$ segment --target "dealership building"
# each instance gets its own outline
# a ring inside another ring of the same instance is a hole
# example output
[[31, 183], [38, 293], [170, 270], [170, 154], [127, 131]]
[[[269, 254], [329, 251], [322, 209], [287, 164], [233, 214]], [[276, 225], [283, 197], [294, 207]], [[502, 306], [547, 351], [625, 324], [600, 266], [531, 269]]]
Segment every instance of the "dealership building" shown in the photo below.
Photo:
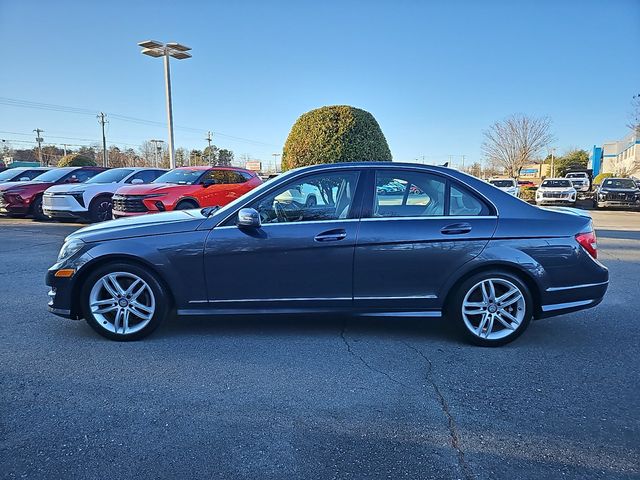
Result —
[[623, 174], [640, 176], [640, 132], [636, 131], [629, 134], [621, 140], [606, 142], [599, 146], [594, 145], [593, 149], [590, 156], [589, 168], [593, 169], [594, 176], [600, 173], [606, 173]]

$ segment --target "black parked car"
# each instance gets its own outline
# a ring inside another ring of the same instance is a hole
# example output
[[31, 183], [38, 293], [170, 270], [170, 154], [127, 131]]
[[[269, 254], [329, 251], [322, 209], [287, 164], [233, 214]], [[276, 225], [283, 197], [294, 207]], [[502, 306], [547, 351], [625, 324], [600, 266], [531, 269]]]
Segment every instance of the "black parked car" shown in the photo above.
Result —
[[610, 207], [619, 207], [640, 208], [640, 187], [635, 183], [633, 179], [627, 178], [606, 178], [597, 189], [594, 195], [593, 202], [595, 208]]
[[[57, 262], [48, 270], [47, 283], [51, 288], [49, 307], [54, 314], [75, 319], [83, 318], [100, 334], [115, 340], [138, 339], [150, 333], [174, 311], [180, 317], [264, 313], [343, 312], [366, 316], [439, 317], [444, 314], [470, 340], [481, 345], [501, 345], [518, 337], [534, 318], [552, 316], [598, 305], [608, 288], [608, 270], [596, 260], [596, 240], [590, 217], [542, 209], [528, 204], [476, 178], [448, 168], [410, 164], [373, 162], [323, 165], [294, 170], [275, 178], [221, 209], [213, 207], [112, 221], [84, 228], [67, 237]], [[282, 194], [292, 189], [319, 191], [321, 197], [314, 205], [278, 201]]]

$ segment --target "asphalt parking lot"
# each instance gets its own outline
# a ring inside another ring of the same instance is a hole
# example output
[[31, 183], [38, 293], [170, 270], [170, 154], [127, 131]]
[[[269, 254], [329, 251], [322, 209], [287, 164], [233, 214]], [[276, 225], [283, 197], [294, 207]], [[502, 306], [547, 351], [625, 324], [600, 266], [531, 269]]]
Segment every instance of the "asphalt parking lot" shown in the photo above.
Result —
[[114, 343], [95, 335], [85, 323], [60, 319], [46, 312], [45, 270], [53, 263], [65, 235], [79, 227], [68, 224], [40, 224], [27, 220], [0, 219], [0, 478], [168, 478], [281, 479], [384, 478], [439, 479], [640, 478], [640, 294], [640, 212], [593, 212], [598, 238], [600, 259], [610, 268], [611, 284], [604, 302], [594, 309], [536, 322], [518, 341], [496, 350], [461, 344], [444, 320], [248, 317], [223, 320], [183, 320], [166, 324], [144, 342]]

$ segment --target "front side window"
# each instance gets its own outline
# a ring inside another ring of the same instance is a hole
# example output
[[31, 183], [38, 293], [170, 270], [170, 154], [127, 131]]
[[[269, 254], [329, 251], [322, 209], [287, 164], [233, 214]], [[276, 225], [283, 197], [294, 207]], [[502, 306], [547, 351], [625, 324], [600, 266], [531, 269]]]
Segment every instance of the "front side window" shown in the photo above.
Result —
[[204, 173], [202, 169], [180, 169], [172, 170], [158, 177], [153, 183], [166, 183], [184, 185], [191, 185], [196, 183], [200, 180]]
[[505, 188], [514, 187], [515, 185], [515, 181], [513, 180], [491, 180], [489, 183], [499, 188]]
[[80, 169], [75, 171], [64, 180], [67, 181], [73, 180], [73, 182], [81, 183], [85, 182], [96, 175], [100, 172], [96, 170], [90, 170]]
[[161, 175], [167, 172], [160, 170], [142, 170], [129, 178], [126, 183], [131, 183], [135, 180], [140, 180], [143, 184], [150, 183], [157, 179]]
[[245, 177], [238, 172], [231, 170], [213, 170], [208, 174], [207, 178], [214, 179], [216, 184], [236, 184], [243, 183], [246, 181]]
[[441, 216], [445, 214], [445, 192], [446, 180], [434, 175], [424, 172], [404, 171], [376, 171], [376, 190], [373, 217], [408, 217], [431, 216]]
[[133, 169], [119, 168], [115, 168], [117, 169], [108, 170], [98, 174], [85, 183], [101, 183], [105, 184], [112, 183], [117, 183], [133, 172]]
[[352, 204], [358, 176], [358, 172], [331, 172], [329, 173], [311, 175], [285, 184], [249, 206], [257, 210], [263, 224], [285, 223], [307, 221], [328, 221], [348, 218]]

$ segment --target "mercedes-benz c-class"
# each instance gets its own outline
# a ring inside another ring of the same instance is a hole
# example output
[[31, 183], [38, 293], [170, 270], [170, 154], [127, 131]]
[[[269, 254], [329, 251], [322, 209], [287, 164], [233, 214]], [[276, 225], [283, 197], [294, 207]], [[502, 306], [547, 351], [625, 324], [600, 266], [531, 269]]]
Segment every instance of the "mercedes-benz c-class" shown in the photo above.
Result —
[[[49, 269], [46, 280], [49, 290], [49, 309], [58, 316], [85, 320], [98, 333], [113, 340], [134, 340], [148, 335], [168, 318], [244, 314], [344, 313], [363, 316], [446, 318], [472, 343], [489, 346], [502, 345], [520, 336], [533, 320], [597, 306], [608, 287], [608, 269], [597, 260], [597, 242], [590, 217], [568, 209], [561, 211], [533, 206], [483, 181], [453, 169], [412, 164], [369, 162], [320, 165], [293, 170], [265, 183], [222, 208], [210, 207], [111, 221], [83, 228], [67, 237], [56, 263]], [[297, 201], [308, 196], [311, 191], [316, 201]]]

